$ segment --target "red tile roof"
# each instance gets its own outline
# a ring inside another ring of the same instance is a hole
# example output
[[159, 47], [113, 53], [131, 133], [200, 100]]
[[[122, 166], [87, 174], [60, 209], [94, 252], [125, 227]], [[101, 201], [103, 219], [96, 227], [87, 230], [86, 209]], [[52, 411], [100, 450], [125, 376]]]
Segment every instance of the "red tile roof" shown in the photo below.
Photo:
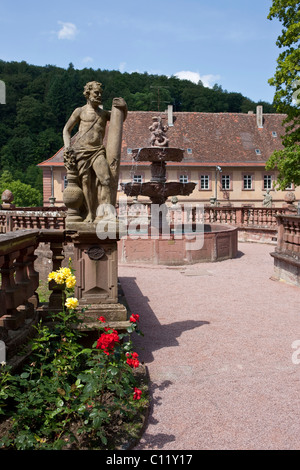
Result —
[[[169, 127], [167, 134], [170, 147], [178, 147], [184, 149], [184, 160], [180, 163], [173, 163], [174, 166], [191, 166], [195, 165], [212, 166], [220, 164], [227, 166], [263, 166], [273, 152], [282, 148], [281, 137], [284, 133], [283, 121], [286, 115], [278, 114], [263, 114], [263, 129], [257, 126], [256, 114], [226, 113], [207, 113], [177, 112], [173, 113], [174, 125]], [[122, 143], [121, 165], [132, 165], [132, 156], [126, 152], [128, 148], [150, 147], [150, 135], [149, 127], [152, 123], [152, 117], [159, 115], [163, 117], [163, 124], [167, 124], [167, 113], [130, 111], [124, 124]], [[63, 147], [53, 156], [38, 165], [42, 167], [63, 165]], [[191, 154], [186, 150], [191, 148]], [[276, 132], [277, 138], [272, 134]], [[171, 166], [172, 162], [167, 164]], [[259, 155], [256, 150], [260, 151]]]

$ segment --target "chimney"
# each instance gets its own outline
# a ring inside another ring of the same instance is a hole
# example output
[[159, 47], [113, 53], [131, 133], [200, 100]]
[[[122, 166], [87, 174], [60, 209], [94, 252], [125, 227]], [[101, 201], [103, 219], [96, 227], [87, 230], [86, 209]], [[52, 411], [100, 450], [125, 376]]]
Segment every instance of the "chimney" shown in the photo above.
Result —
[[257, 126], [259, 128], [263, 128], [263, 106], [259, 105], [261, 106], [257, 106], [256, 110]]
[[174, 125], [173, 122], [173, 105], [168, 105], [168, 126], [170, 127]]

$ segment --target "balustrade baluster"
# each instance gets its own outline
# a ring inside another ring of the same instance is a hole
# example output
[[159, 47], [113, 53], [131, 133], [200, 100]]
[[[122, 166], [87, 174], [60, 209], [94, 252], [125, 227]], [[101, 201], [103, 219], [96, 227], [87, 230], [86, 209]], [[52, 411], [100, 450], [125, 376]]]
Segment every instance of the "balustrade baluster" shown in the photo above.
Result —
[[254, 209], [250, 208], [248, 210], [248, 223], [249, 225], [253, 225], [253, 210]]
[[0, 320], [1, 322], [1, 317], [6, 314], [6, 302], [5, 291], [3, 287], [2, 288], [3, 282], [2, 271], [4, 263], [5, 263], [5, 258], [4, 256], [0, 256], [0, 280], [1, 284], [0, 293]]
[[259, 221], [259, 217], [258, 210], [254, 208], [253, 211], [253, 223], [254, 225], [258, 225]]
[[289, 240], [290, 230], [290, 226], [289, 222], [287, 218], [284, 218], [283, 223], [284, 227], [283, 240], [283, 249], [284, 251], [288, 251], [289, 247]]
[[248, 226], [249, 214], [248, 209], [246, 208], [242, 208], [243, 218], [243, 225]]
[[15, 261], [20, 255], [20, 252], [16, 251], [16, 252], [9, 253], [4, 255], [4, 262], [2, 266], [0, 271], [2, 278], [2, 288], [5, 292], [6, 304], [6, 313], [0, 317], [0, 326], [10, 329], [14, 330], [18, 328], [24, 323], [26, 316], [25, 312], [20, 312], [16, 309], [23, 303], [24, 297], [23, 290], [16, 285], [14, 277], [16, 270], [18, 267]]
[[[60, 310], [62, 307], [62, 303], [64, 300], [63, 293], [61, 285], [56, 284], [52, 279], [49, 283], [49, 290], [52, 291], [49, 298], [49, 311], [54, 310]], [[50, 249], [52, 252], [53, 271], [58, 270], [62, 265], [64, 258], [63, 241], [54, 241], [50, 240]]]
[[300, 254], [300, 225], [298, 220], [296, 223], [295, 221], [295, 227], [294, 244], [294, 249], [297, 254]]

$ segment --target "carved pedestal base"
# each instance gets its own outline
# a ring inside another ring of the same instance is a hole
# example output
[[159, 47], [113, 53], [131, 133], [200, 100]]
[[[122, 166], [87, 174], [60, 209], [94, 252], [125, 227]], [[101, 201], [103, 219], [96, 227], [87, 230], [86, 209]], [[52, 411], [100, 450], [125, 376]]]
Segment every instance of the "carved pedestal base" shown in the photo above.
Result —
[[84, 315], [84, 322], [88, 327], [99, 326], [98, 318], [103, 315], [110, 326], [120, 324], [123, 328], [128, 318], [127, 308], [119, 302], [118, 293], [118, 266], [117, 239], [110, 239], [100, 240], [96, 233], [92, 228], [90, 231], [78, 231], [74, 233], [70, 233], [74, 246], [74, 257], [73, 266], [76, 278], [75, 296], [79, 301], [79, 306], [86, 309]]

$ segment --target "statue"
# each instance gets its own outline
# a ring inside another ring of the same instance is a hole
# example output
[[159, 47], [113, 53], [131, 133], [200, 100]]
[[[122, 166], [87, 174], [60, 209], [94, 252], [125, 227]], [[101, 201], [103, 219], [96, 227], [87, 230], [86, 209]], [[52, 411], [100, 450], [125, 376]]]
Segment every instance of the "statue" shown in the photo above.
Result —
[[[64, 127], [63, 136], [65, 150], [64, 155], [64, 161], [67, 172], [68, 186], [64, 193], [64, 201], [69, 210], [69, 221], [92, 223], [104, 216], [109, 217], [113, 215], [110, 208], [115, 207], [119, 171], [122, 131], [122, 126], [127, 114], [127, 104], [122, 98], [114, 98], [111, 111], [104, 110], [100, 106], [102, 102], [102, 83], [93, 81], [86, 84], [83, 93], [87, 100], [87, 104], [82, 107], [75, 109]], [[76, 124], [80, 125], [75, 142], [71, 146], [71, 133]], [[104, 143], [106, 127], [108, 120], [110, 124], [106, 149]], [[99, 207], [105, 208], [103, 213], [99, 212]]]
[[272, 207], [272, 196], [270, 195], [270, 191], [268, 188], [266, 191], [266, 194], [264, 195], [263, 204], [264, 207]]
[[167, 147], [168, 145], [169, 140], [167, 138], [165, 134], [168, 130], [168, 126], [166, 124], [165, 127], [162, 123], [161, 117], [153, 117], [153, 124], [148, 128], [151, 132], [151, 137], [150, 141], [151, 143], [151, 147]]

